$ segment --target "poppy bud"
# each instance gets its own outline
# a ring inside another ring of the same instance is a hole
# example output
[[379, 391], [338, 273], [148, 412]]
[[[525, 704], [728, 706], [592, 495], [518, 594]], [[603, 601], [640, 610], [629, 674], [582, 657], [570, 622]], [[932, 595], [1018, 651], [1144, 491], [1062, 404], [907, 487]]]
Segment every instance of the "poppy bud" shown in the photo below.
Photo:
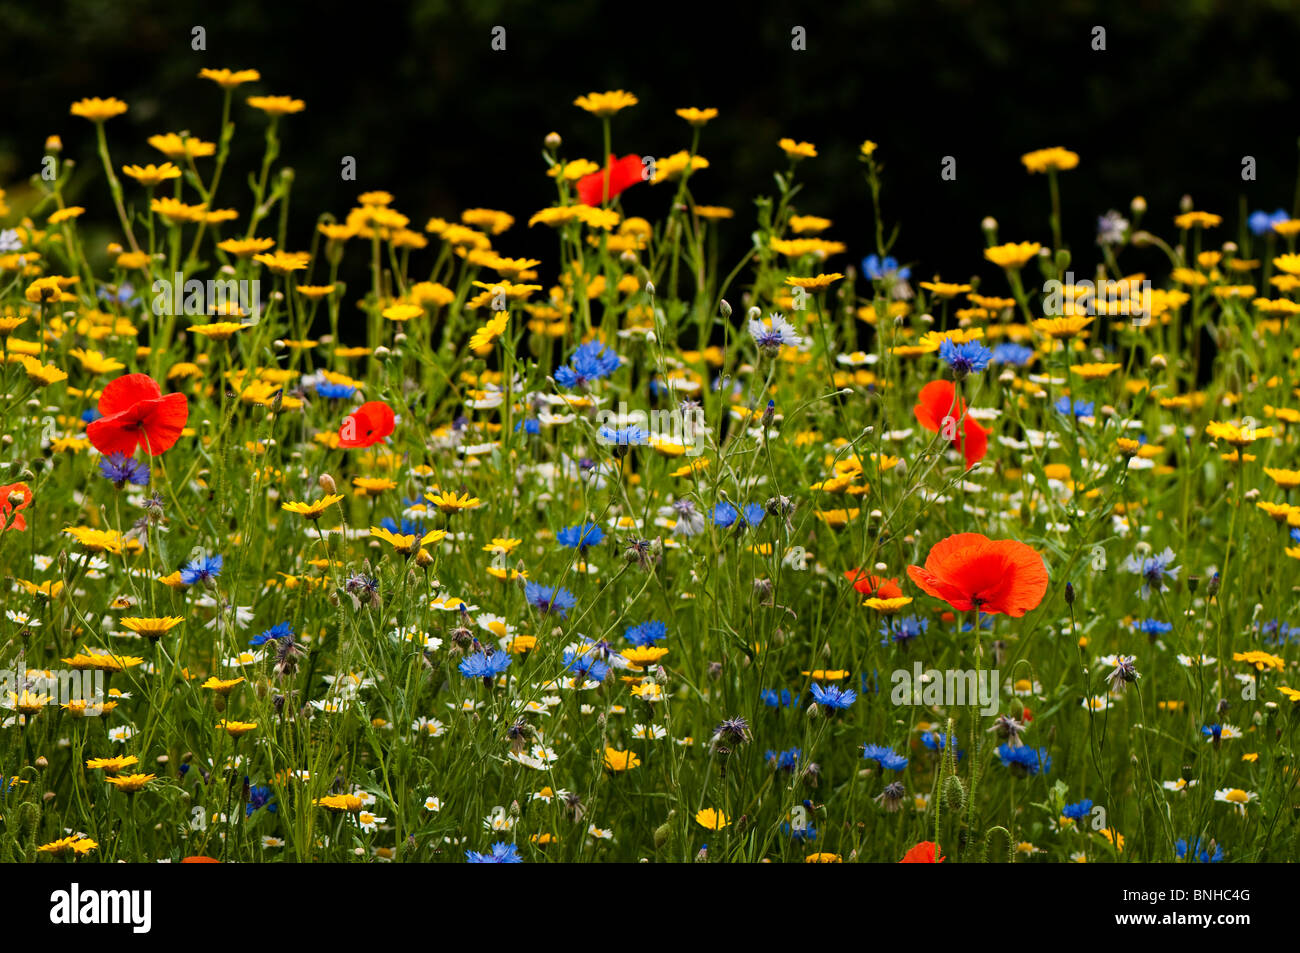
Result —
[[328, 494], [332, 494], [336, 492], [336, 484], [332, 476], [327, 473], [323, 473], [318, 479], [318, 485]]

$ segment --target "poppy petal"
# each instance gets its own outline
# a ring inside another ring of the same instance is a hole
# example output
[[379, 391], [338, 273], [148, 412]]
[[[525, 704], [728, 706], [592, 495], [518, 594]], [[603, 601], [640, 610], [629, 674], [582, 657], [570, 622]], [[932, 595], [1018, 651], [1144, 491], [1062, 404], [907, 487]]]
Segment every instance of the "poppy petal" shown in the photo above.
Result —
[[609, 178], [608, 197], [612, 199], [631, 186], [643, 180], [642, 159], [633, 153], [618, 159], [612, 154], [608, 157], [606, 169], [579, 178], [576, 188], [580, 203], [590, 206], [598, 206], [603, 203], [605, 194], [605, 177]]
[[142, 443], [147, 449], [151, 456], [158, 456], [175, 445], [182, 433], [188, 418], [188, 401], [184, 394], [172, 393], [155, 400], [145, 401], [145, 415], [141, 421], [140, 428], [143, 435]]
[[85, 432], [92, 445], [102, 454], [106, 456], [119, 453], [129, 456], [134, 454], [139, 444], [138, 420], [131, 416], [129, 409], [124, 412], [100, 418], [88, 424]]
[[110, 417], [128, 409], [139, 401], [161, 397], [161, 388], [148, 374], [136, 373], [118, 377], [105, 386], [98, 404], [99, 413], [105, 417]]

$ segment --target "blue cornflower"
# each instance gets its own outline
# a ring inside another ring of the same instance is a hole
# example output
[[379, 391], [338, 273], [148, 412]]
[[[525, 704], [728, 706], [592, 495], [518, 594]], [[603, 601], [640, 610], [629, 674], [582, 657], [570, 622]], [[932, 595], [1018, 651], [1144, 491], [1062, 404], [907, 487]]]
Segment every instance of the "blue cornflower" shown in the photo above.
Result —
[[97, 409], [92, 407], [82, 412], [80, 419], [87, 424], [96, 420], [103, 416]]
[[[1216, 863], [1222, 861], [1224, 854], [1223, 849], [1212, 840], [1209, 845], [1215, 849], [1213, 854], [1202, 848], [1201, 838], [1197, 838], [1190, 850], [1193, 857], [1197, 862], [1206, 863]], [[1181, 838], [1175, 842], [1175, 848], [1178, 858], [1184, 859], [1189, 852], [1189, 845], [1185, 839]]]
[[778, 752], [770, 750], [766, 751], [765, 756], [766, 761], [773, 764], [779, 770], [790, 772], [794, 771], [802, 754], [801, 749], [796, 747], [785, 751]]
[[249, 797], [246, 807], [246, 817], [250, 817], [258, 809], [265, 806], [270, 814], [277, 812], [277, 805], [274, 800], [274, 793], [272, 788], [268, 786], [254, 786], [249, 787]]
[[1079, 400], [1074, 400], [1072, 405], [1070, 397], [1061, 397], [1055, 402], [1054, 407], [1060, 414], [1077, 418], [1090, 417], [1094, 415], [1095, 402]]
[[818, 704], [833, 710], [846, 709], [852, 705], [857, 699], [857, 693], [850, 689], [841, 689], [835, 686], [822, 687], [821, 685], [814, 683], [811, 688], [811, 693]]
[[782, 832], [795, 840], [815, 840], [817, 837], [817, 829], [810, 824], [800, 828], [793, 828], [788, 822], [781, 825]]
[[390, 517], [385, 517], [380, 522], [380, 526], [392, 533], [399, 535], [412, 535], [423, 537], [427, 531], [423, 520], [412, 520], [404, 518], [399, 523]]
[[254, 647], [262, 645], [269, 641], [274, 641], [286, 638], [292, 636], [292, 631], [290, 622], [286, 621], [278, 624], [269, 629], [264, 631], [250, 640], [248, 644]]
[[896, 259], [891, 256], [881, 257], [875, 254], [871, 254], [862, 260], [862, 270], [870, 280], [905, 280], [910, 278], [910, 268], [904, 267], [900, 268]]
[[356, 387], [348, 384], [338, 384], [326, 381], [320, 381], [316, 387], [316, 392], [321, 398], [330, 399], [344, 399], [352, 396], [356, 391]]
[[606, 537], [603, 531], [598, 525], [591, 523], [584, 524], [567, 527], [558, 532], [556, 538], [560, 544], [572, 548], [585, 550], [589, 546], [597, 545]]
[[617, 447], [637, 447], [644, 446], [650, 442], [650, 432], [634, 425], [617, 428], [613, 426], [604, 426], [596, 432], [602, 443], [610, 443]]
[[798, 705], [800, 694], [793, 694], [787, 689], [776, 690], [768, 689], [761, 692], [760, 699], [767, 707], [794, 707]]
[[1134, 631], [1151, 636], [1166, 634], [1172, 630], [1173, 625], [1154, 618], [1146, 618], [1148, 619], [1135, 620], [1131, 625]]
[[742, 525], [752, 527], [759, 526], [766, 514], [766, 510], [761, 504], [751, 503], [738, 508], [732, 503], [724, 501], [715, 506], [712, 517], [714, 524], [722, 528], [728, 528], [739, 521]]
[[493, 845], [489, 853], [480, 853], [466, 850], [467, 863], [523, 863], [522, 859], [515, 844], [501, 842]]
[[134, 294], [134, 286], [128, 282], [123, 282], [115, 292], [111, 292], [105, 287], [98, 288], [97, 296], [103, 300], [116, 302], [132, 308], [140, 303], [140, 298]]
[[1257, 236], [1273, 234], [1273, 225], [1288, 221], [1290, 217], [1284, 210], [1279, 208], [1271, 214], [1261, 210], [1251, 214], [1248, 219], [1248, 226], [1251, 232]]
[[637, 445], [646, 445], [650, 439], [649, 432], [638, 426], [633, 425], [622, 428], [612, 428], [608, 426], [602, 426], [598, 431], [598, 437], [602, 443], [623, 447]]
[[739, 512], [733, 504], [725, 501], [714, 506], [712, 518], [714, 523], [723, 528], [731, 527], [739, 516]]
[[583, 681], [603, 682], [607, 676], [610, 670], [609, 664], [601, 660], [596, 652], [578, 652], [572, 649], [567, 649], [564, 653], [563, 661], [567, 669], [576, 676], [581, 676]]
[[921, 736], [921, 740], [924, 746], [931, 750], [940, 751], [944, 751], [950, 743], [956, 745], [956, 739], [953, 735], [933, 732], [924, 732]]
[[969, 373], [982, 371], [988, 366], [993, 353], [978, 340], [969, 341], [959, 344], [954, 343], [951, 338], [944, 338], [940, 345], [939, 357], [948, 364], [958, 379], [965, 378]]
[[929, 620], [915, 615], [911, 615], [882, 622], [880, 630], [883, 637], [881, 644], [886, 645], [892, 641], [906, 648], [911, 641], [925, 633], [928, 628]]
[[796, 347], [803, 342], [792, 325], [780, 314], [772, 314], [767, 321], [752, 317], [748, 323], [748, 331], [761, 351], [769, 355], [775, 355], [785, 346]]
[[1177, 556], [1169, 546], [1162, 553], [1139, 560], [1131, 554], [1121, 566], [1123, 570], [1139, 575], [1143, 580], [1139, 593], [1144, 600], [1148, 599], [1153, 588], [1159, 593], [1167, 592], [1169, 588], [1165, 581], [1166, 577], [1177, 580], [1181, 567], [1171, 566]]
[[184, 565], [180, 571], [182, 582], [187, 585], [193, 585], [199, 582], [212, 580], [220, 573], [223, 563], [223, 558], [220, 554], [192, 561]]
[[867, 744], [863, 746], [863, 759], [876, 761], [883, 769], [894, 771], [901, 771], [908, 765], [908, 759], [894, 751], [891, 747], [873, 744]]
[[666, 637], [666, 627], [664, 623], [652, 620], [630, 627], [625, 633], [625, 638], [633, 645], [639, 647], [653, 646]]
[[1034, 349], [1025, 345], [1009, 342], [1000, 343], [993, 348], [990, 359], [992, 363], [1023, 367], [1031, 361], [1035, 353]]
[[538, 435], [541, 431], [541, 425], [539, 420], [535, 418], [526, 418], [516, 424], [515, 429], [516, 433], [522, 430], [526, 435]]
[[567, 618], [567, 610], [576, 606], [576, 597], [568, 590], [562, 587], [548, 587], [530, 581], [525, 583], [525, 597], [527, 602], [543, 614], [554, 612], [562, 619]]
[[512, 660], [508, 653], [501, 651], [489, 653], [486, 649], [465, 657], [458, 666], [458, 671], [464, 676], [470, 678], [482, 678], [490, 680], [510, 666]]
[[1089, 816], [1094, 802], [1090, 799], [1085, 799], [1076, 803], [1064, 805], [1061, 816], [1075, 820], [1081, 820]]
[[879, 763], [882, 768], [886, 770], [898, 772], [903, 770], [908, 765], [908, 758], [896, 753], [891, 753], [880, 759]]
[[100, 459], [100, 472], [107, 479], [114, 483], [119, 490], [128, 482], [141, 486], [147, 485], [150, 477], [150, 469], [148, 465], [122, 453], [114, 453]]
[[1203, 726], [1201, 730], [1202, 734], [1208, 738], [1210, 738], [1217, 743], [1221, 741], [1223, 725], [1217, 724]]
[[578, 347], [574, 354], [570, 365], [560, 367], [555, 373], [555, 380], [562, 386], [570, 388], [582, 387], [594, 381], [610, 375], [621, 365], [622, 358], [601, 342], [592, 340]]
[[1047, 774], [1050, 770], [1052, 759], [1045, 748], [1035, 749], [1023, 745], [1014, 747], [1009, 744], [1003, 744], [997, 748], [997, 753], [1003, 765], [1011, 768], [1017, 772], [1031, 777], [1040, 773]]

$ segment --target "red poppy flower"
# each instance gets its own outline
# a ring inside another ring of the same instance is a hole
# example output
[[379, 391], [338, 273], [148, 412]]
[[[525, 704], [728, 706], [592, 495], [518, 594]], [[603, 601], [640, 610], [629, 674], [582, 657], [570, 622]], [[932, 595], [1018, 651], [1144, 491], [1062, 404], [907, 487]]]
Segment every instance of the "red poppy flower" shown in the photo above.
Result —
[[183, 858], [180, 862], [183, 863], [220, 863], [220, 861], [207, 855], [194, 855]]
[[852, 569], [844, 573], [845, 577], [851, 581], [855, 590], [864, 595], [884, 599], [900, 598], [903, 594], [897, 579], [887, 579], [874, 575], [870, 575], [859, 569]]
[[608, 198], [612, 199], [626, 189], [643, 180], [643, 166], [641, 157], [631, 153], [617, 160], [612, 153], [608, 159], [606, 169], [584, 176], [577, 181], [577, 195], [581, 203], [590, 206], [603, 205], [605, 177], [609, 178]]
[[900, 863], [941, 863], [946, 859], [940, 854], [936, 844], [930, 841], [923, 841], [909, 849]]
[[963, 612], [978, 606], [980, 612], [1020, 617], [1040, 604], [1048, 586], [1048, 572], [1040, 555], [1029, 546], [1014, 540], [992, 540], [976, 532], [951, 535], [936, 543], [927, 555], [924, 567], [908, 566], [908, 575], [915, 584], [927, 593], [946, 602], [955, 610]]
[[[27, 484], [22, 482], [0, 486], [0, 533], [7, 528], [23, 532], [28, 526], [20, 511], [26, 508], [32, 500], [32, 493]], [[22, 498], [16, 503], [11, 503], [10, 496], [17, 496]], [[13, 514], [11, 522], [9, 516]]]
[[365, 448], [381, 442], [393, 432], [395, 424], [395, 414], [390, 406], [380, 401], [372, 401], [363, 404], [343, 421], [339, 431], [339, 446], [347, 448]]
[[[920, 425], [931, 432], [953, 434], [951, 441], [953, 447], [963, 451], [968, 468], [983, 459], [987, 452], [988, 438], [992, 431], [984, 428], [968, 414], [965, 402], [957, 397], [952, 381], [941, 380], [928, 383], [921, 390], [914, 411], [915, 417]], [[960, 419], [962, 433], [956, 433], [956, 424]]]
[[1027, 724], [1032, 722], [1034, 718], [1032, 710], [1026, 706], [1022, 712], [1022, 722]]
[[88, 424], [86, 434], [91, 443], [104, 455], [119, 453], [129, 456], [143, 446], [151, 456], [157, 456], [169, 449], [178, 441], [188, 417], [188, 403], [185, 395], [178, 393], [163, 395], [157, 383], [146, 374], [136, 373], [116, 378], [105, 386], [98, 404], [100, 418]]

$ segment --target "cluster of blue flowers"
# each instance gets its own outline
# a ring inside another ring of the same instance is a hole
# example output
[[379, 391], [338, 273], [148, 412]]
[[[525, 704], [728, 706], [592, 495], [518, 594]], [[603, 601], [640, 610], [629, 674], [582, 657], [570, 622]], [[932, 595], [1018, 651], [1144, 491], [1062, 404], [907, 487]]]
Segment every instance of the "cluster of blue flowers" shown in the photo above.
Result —
[[599, 526], [593, 523], [584, 523], [584, 524], [567, 527], [559, 531], [556, 538], [560, 544], [571, 548], [582, 549], [599, 544], [604, 540], [605, 534]]
[[721, 528], [729, 528], [739, 522], [741, 526], [750, 527], [756, 527], [761, 524], [766, 514], [766, 510], [762, 504], [752, 503], [745, 504], [740, 508], [729, 502], [724, 501], [715, 506], [712, 516], [713, 522]]
[[653, 646], [666, 637], [666, 627], [664, 623], [651, 620], [632, 626], [625, 631], [625, 639], [636, 647], [644, 647]]
[[114, 453], [100, 459], [100, 471], [102, 476], [114, 483], [119, 490], [127, 483], [143, 486], [149, 484], [150, 474], [150, 469], [147, 464], [121, 453]]
[[556, 370], [554, 377], [557, 383], [568, 388], [582, 387], [596, 380], [609, 376], [621, 365], [622, 358], [601, 342], [592, 340], [578, 347], [574, 354], [570, 365], [562, 366]]
[[255, 647], [260, 646], [270, 641], [276, 641], [293, 636], [290, 622], [284, 621], [261, 633], [249, 640], [249, 645]]
[[482, 853], [467, 850], [466, 855], [468, 863], [523, 863], [522, 859], [515, 844], [500, 842], [491, 847], [490, 852]]
[[188, 562], [180, 571], [182, 582], [187, 585], [192, 585], [214, 579], [219, 575], [223, 564], [223, 558], [220, 554]]
[[489, 681], [506, 670], [511, 665], [511, 656], [505, 652], [490, 652], [483, 650], [467, 656], [459, 663], [458, 670], [464, 676], [470, 678], [483, 678]]
[[974, 340], [956, 344], [949, 338], [945, 338], [940, 344], [939, 357], [948, 364], [958, 379], [965, 378], [968, 374], [985, 370], [994, 354], [979, 341]]
[[779, 752], [771, 750], [765, 751], [765, 760], [780, 770], [791, 772], [795, 770], [802, 755], [801, 749], [796, 747], [788, 750]]
[[909, 759], [886, 746], [873, 744], [863, 745], [864, 759], [876, 761], [883, 769], [897, 772], [903, 770], [907, 765]]
[[833, 710], [841, 710], [849, 708], [857, 699], [857, 693], [851, 689], [841, 689], [835, 686], [823, 687], [815, 682], [810, 689], [816, 703], [824, 707]]
[[1031, 776], [1048, 773], [1052, 763], [1052, 759], [1045, 748], [1036, 749], [1026, 746], [1013, 746], [1009, 744], [1003, 744], [996, 749], [998, 756], [1004, 766], [1022, 769], [1027, 774]]
[[525, 584], [525, 598], [527, 602], [540, 612], [544, 614], [554, 613], [562, 619], [566, 619], [568, 610], [576, 605], [576, 597], [569, 591], [562, 587], [548, 587], [528, 580]]

